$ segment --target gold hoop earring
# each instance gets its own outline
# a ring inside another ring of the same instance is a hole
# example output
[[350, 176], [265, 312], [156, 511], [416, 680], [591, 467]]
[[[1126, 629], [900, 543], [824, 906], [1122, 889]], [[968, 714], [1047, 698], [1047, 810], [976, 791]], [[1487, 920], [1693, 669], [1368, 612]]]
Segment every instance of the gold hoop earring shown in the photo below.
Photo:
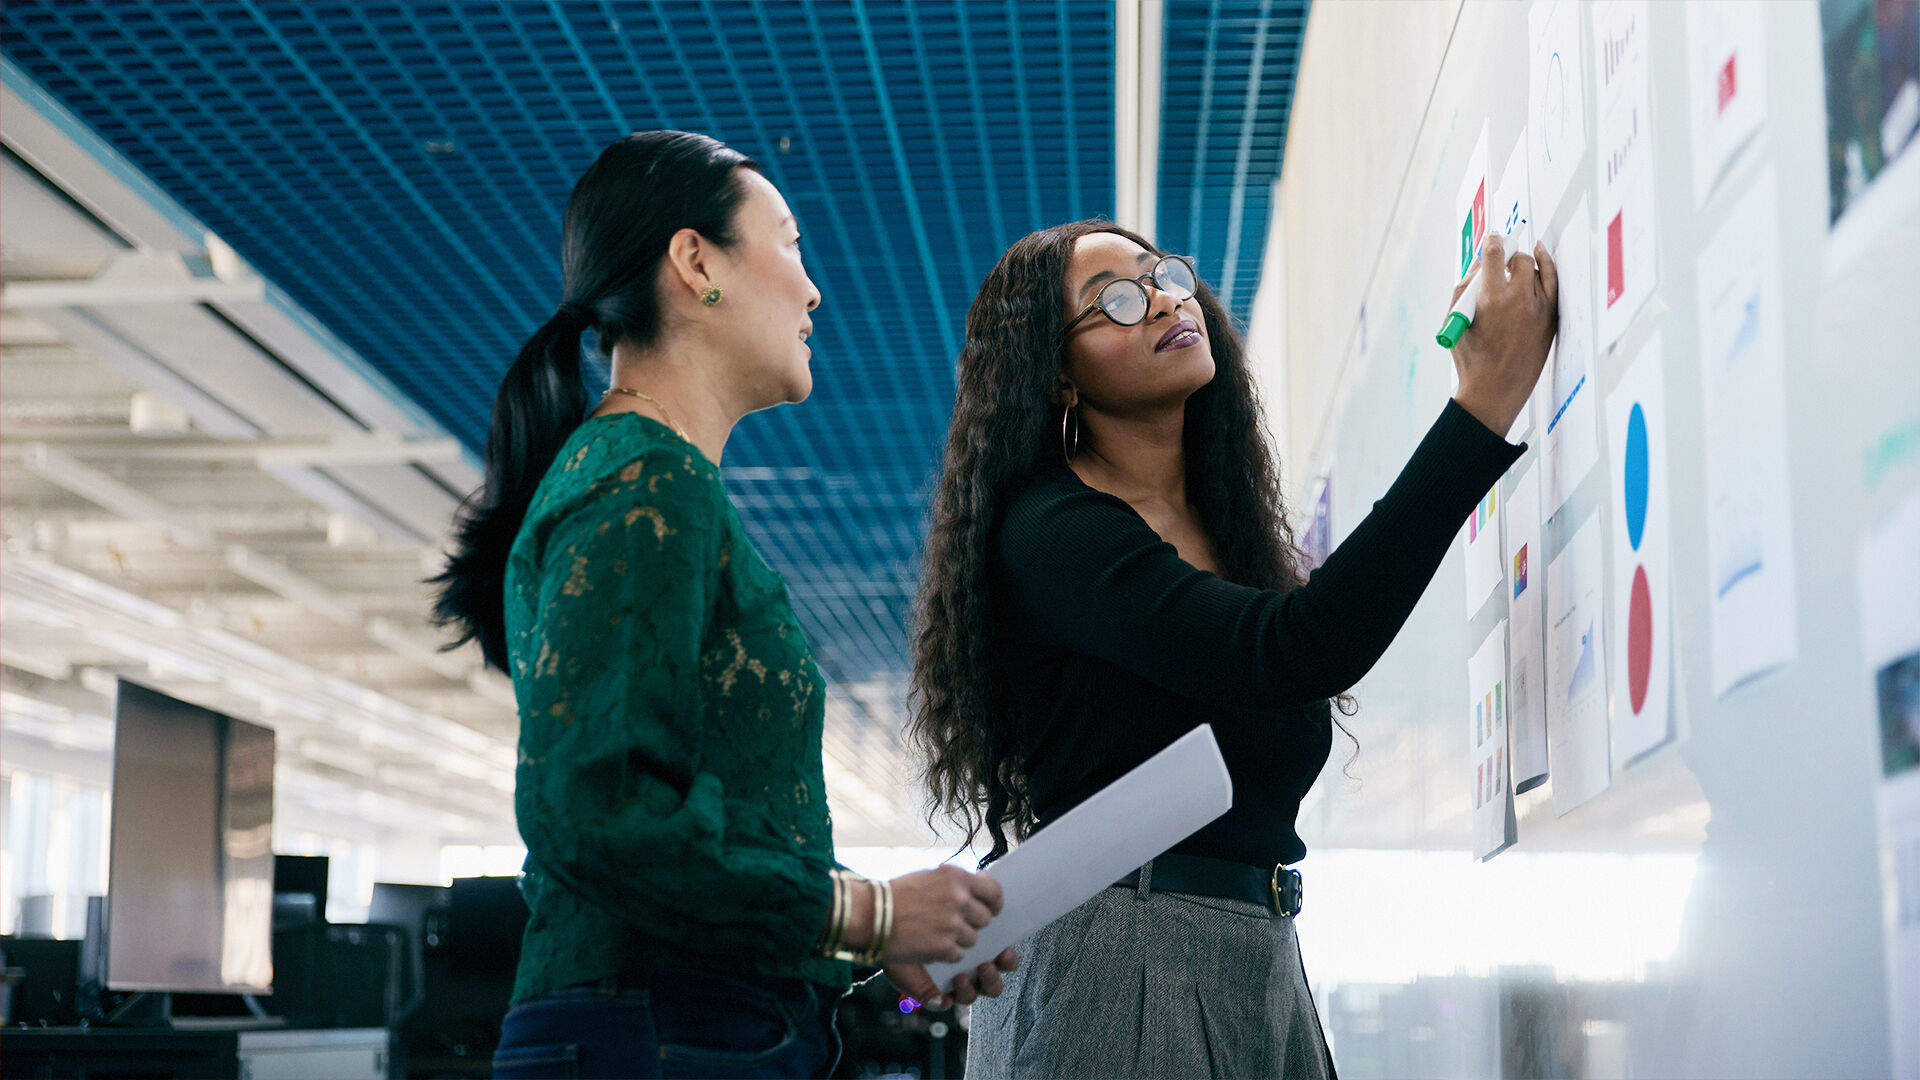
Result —
[[[1081, 428], [1074, 406], [1068, 405], [1063, 411], [1061, 443], [1065, 460], [1070, 462], [1077, 453], [1080, 440]], [[1068, 426], [1070, 418], [1072, 422], [1071, 443], [1068, 436]]]
[[704, 292], [701, 298], [703, 303], [707, 306], [711, 307], [716, 305], [721, 302], [722, 296], [722, 290], [717, 286], [710, 286]]

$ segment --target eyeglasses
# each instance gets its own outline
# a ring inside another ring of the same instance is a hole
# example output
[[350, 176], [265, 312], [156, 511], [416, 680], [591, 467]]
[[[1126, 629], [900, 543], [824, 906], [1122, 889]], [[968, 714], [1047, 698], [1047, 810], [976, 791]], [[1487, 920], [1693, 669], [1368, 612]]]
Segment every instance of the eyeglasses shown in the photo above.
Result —
[[1146, 317], [1150, 304], [1146, 286], [1150, 285], [1178, 302], [1194, 296], [1197, 285], [1197, 275], [1191, 262], [1183, 256], [1165, 255], [1155, 262], [1149, 272], [1136, 278], [1122, 278], [1111, 281], [1102, 287], [1095, 299], [1062, 328], [1062, 339], [1077, 325], [1096, 311], [1102, 312], [1116, 325], [1129, 326], [1138, 324]]

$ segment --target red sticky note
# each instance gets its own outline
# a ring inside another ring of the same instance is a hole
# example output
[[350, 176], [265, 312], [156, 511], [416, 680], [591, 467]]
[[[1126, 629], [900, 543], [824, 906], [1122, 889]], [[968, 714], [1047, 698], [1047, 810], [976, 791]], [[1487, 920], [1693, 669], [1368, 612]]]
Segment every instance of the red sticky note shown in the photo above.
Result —
[[1617, 212], [1607, 228], [1607, 307], [1611, 307], [1624, 293], [1624, 270], [1622, 221], [1623, 211]]
[[1723, 113], [1729, 102], [1736, 96], [1736, 69], [1737, 53], [1729, 56], [1718, 77], [1718, 111]]

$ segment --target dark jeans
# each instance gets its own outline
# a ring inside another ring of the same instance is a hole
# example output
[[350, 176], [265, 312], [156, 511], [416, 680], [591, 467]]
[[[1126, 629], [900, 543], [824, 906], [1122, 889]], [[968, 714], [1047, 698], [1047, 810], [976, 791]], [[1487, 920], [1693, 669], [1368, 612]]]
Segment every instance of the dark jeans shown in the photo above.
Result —
[[826, 987], [798, 979], [719, 975], [684, 971], [644, 970], [593, 981], [543, 995], [515, 1006], [504, 1018], [501, 1044], [492, 1059], [496, 1080], [529, 1080], [533, 1078], [826, 1077], [837, 1063], [841, 1048], [834, 1017], [841, 995]]

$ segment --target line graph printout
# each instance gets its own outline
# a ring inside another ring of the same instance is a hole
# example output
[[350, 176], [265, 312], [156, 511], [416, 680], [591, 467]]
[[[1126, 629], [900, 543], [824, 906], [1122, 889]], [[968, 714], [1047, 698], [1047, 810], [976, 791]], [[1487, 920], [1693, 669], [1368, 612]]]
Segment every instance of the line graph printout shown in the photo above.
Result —
[[[1512, 149], [1487, 206], [1489, 231], [1506, 237], [1505, 248], [1509, 258], [1516, 253], [1532, 254], [1536, 236], [1531, 207], [1526, 153], [1527, 137], [1524, 132]], [[1507, 435], [1509, 442], [1521, 442], [1530, 437], [1534, 424], [1539, 385], [1516, 418]], [[1540, 382], [1546, 382], [1544, 372]]]
[[1609, 788], [1611, 779], [1600, 528], [1597, 515], [1589, 516], [1549, 567], [1547, 586], [1547, 711], [1552, 797], [1556, 813], [1562, 816]]
[[1559, 327], [1547, 361], [1550, 395], [1541, 411], [1546, 430], [1543, 519], [1552, 517], [1598, 461], [1597, 438], [1597, 381], [1594, 377], [1594, 296], [1592, 288], [1592, 248], [1587, 201], [1583, 195], [1551, 251], [1559, 273]]
[[1536, 0], [1528, 14], [1530, 43], [1528, 117], [1526, 140], [1531, 202], [1542, 226], [1552, 218], [1586, 151], [1584, 76], [1580, 45], [1579, 9], [1574, 0]]
[[1705, 409], [1708, 587], [1715, 694], [1722, 696], [1743, 680], [1793, 659], [1797, 652], [1795, 580], [1787, 438], [1777, 186], [1770, 170], [1749, 188], [1699, 255], [1700, 371]]

